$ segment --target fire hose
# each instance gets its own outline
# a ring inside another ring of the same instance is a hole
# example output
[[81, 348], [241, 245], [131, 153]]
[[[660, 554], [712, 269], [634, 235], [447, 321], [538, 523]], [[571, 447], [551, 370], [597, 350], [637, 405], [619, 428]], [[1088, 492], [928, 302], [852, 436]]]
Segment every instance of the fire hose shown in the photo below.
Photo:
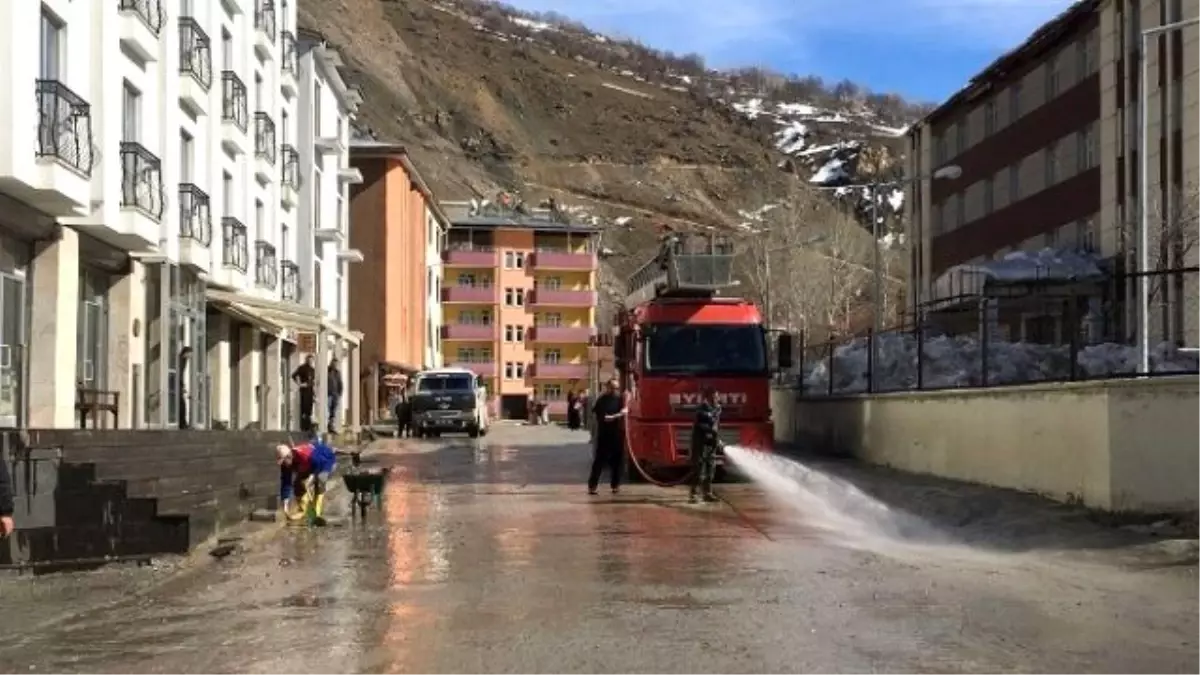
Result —
[[633, 449], [629, 432], [628, 417], [621, 424], [623, 430], [626, 452], [631, 463], [639, 475], [648, 482], [656, 486], [665, 488], [674, 487], [684, 484], [692, 479], [697, 469], [694, 465], [686, 472], [682, 478], [677, 481], [659, 481], [648, 473], [641, 465], [638, 461]]

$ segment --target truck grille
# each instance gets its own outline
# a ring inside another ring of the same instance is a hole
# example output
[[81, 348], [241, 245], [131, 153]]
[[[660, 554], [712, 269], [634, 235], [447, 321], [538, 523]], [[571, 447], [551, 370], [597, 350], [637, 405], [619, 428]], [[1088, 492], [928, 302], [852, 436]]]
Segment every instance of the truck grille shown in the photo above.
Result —
[[[676, 427], [674, 434], [674, 442], [677, 454], [683, 456], [690, 456], [691, 446], [692, 430], [690, 426], [688, 427]], [[740, 430], [735, 427], [726, 427], [719, 430], [718, 436], [724, 444], [736, 444], [740, 442]]]

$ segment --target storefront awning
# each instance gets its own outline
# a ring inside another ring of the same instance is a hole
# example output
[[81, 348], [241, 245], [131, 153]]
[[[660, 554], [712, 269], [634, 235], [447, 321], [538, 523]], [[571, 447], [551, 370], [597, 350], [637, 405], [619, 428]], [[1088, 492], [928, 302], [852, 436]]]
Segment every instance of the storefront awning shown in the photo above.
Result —
[[347, 327], [339, 323], [330, 320], [326, 318], [321, 318], [321, 328], [328, 333], [332, 333], [336, 337], [346, 341], [356, 346], [360, 344], [363, 336], [361, 332], [351, 330]]
[[209, 288], [206, 293], [207, 300], [219, 309], [233, 317], [246, 322], [278, 337], [295, 341], [297, 332], [320, 332], [323, 327], [319, 310], [288, 303], [283, 303]]

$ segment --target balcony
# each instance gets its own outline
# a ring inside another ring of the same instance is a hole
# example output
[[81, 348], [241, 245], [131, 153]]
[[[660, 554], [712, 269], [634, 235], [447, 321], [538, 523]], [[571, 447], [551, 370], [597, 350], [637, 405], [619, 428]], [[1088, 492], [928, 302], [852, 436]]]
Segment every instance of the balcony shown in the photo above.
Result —
[[446, 340], [469, 341], [492, 341], [496, 339], [496, 326], [480, 324], [451, 324], [441, 326], [441, 339]]
[[179, 186], [180, 213], [179, 237], [180, 257], [181, 264], [192, 267], [207, 273], [211, 266], [211, 254], [210, 249], [212, 237], [210, 198], [206, 193], [194, 184], [186, 183]]
[[226, 70], [222, 72], [222, 145], [227, 151], [237, 155], [243, 154], [247, 151], [248, 104], [247, 90], [245, 85], [235, 72]]
[[585, 379], [588, 377], [588, 365], [583, 363], [577, 364], [563, 364], [537, 363], [532, 366], [532, 377], [535, 379], [564, 379], [568, 380]]
[[596, 269], [598, 264], [596, 255], [592, 253], [583, 253], [548, 251], [537, 251], [530, 258], [527, 266], [535, 270], [556, 271], [590, 271]]
[[490, 286], [454, 286], [442, 288], [442, 303], [489, 304], [495, 304], [499, 302], [498, 288]]
[[236, 218], [227, 216], [222, 219], [223, 241], [223, 248], [222, 263], [224, 267], [234, 270], [244, 275], [248, 269], [248, 231], [246, 225]]
[[256, 176], [261, 184], [268, 184], [275, 176], [274, 168], [276, 163], [278, 148], [276, 141], [276, 129], [275, 124], [268, 113], [259, 111], [255, 113], [255, 131], [254, 135]]
[[292, 260], [283, 260], [280, 265], [281, 275], [281, 296], [284, 301], [297, 302], [301, 301], [300, 282], [300, 266]]
[[345, 231], [338, 225], [330, 227], [325, 223], [317, 221], [313, 226], [314, 237], [320, 242], [342, 243], [345, 238]]
[[285, 30], [281, 32], [281, 52], [282, 64], [280, 76], [280, 84], [282, 93], [288, 98], [295, 98], [298, 94], [299, 63], [296, 37], [292, 32]]
[[195, 115], [206, 115], [208, 111], [210, 93], [213, 78], [211, 40], [195, 19], [191, 17], [183, 17], [179, 19], [180, 41], [180, 72], [182, 76], [179, 80], [180, 101]]
[[495, 377], [497, 372], [497, 364], [493, 361], [483, 362], [485, 361], [468, 361], [466, 362], [455, 362], [448, 365], [451, 368], [460, 368], [468, 370], [482, 377]]
[[596, 303], [596, 292], [589, 290], [550, 290], [542, 288], [538, 288], [533, 290], [527, 304], [535, 306], [554, 307], [593, 307]]
[[293, 146], [284, 144], [281, 149], [281, 158], [282, 162], [281, 173], [281, 204], [286, 207], [293, 208], [298, 204], [299, 196], [299, 191], [301, 187], [301, 174], [299, 164], [300, 158], [298, 150]]
[[259, 57], [266, 61], [273, 61], [273, 50], [277, 35], [276, 9], [274, 0], [257, 0], [254, 15], [255, 39], [255, 50]]
[[161, 160], [138, 142], [127, 142], [120, 143], [121, 177], [121, 191], [120, 212], [116, 230], [131, 241], [119, 243], [122, 247], [139, 248], [158, 245], [160, 224], [165, 210], [165, 196]]
[[120, 42], [123, 48], [134, 55], [144, 63], [158, 61], [161, 44], [160, 38], [166, 21], [166, 15], [163, 8], [162, 0], [117, 0], [119, 10], [119, 28]]
[[453, 248], [442, 251], [443, 264], [447, 266], [467, 268], [495, 268], [499, 266], [499, 253], [490, 246], [476, 246], [468, 248]]
[[[53, 216], [72, 217], [90, 209], [92, 172], [99, 158], [94, 146], [90, 105], [61, 82], [50, 80], [37, 80], [36, 87], [37, 138], [33, 157], [22, 154], [11, 155], [13, 164], [12, 176], [1, 176], [6, 191]], [[4, 148], [5, 153], [12, 153], [16, 148]], [[17, 169], [24, 162], [27, 170]]]
[[548, 326], [535, 326], [531, 332], [531, 340], [535, 342], [548, 343], [573, 344], [578, 343], [586, 344], [590, 342], [592, 335], [592, 329], [586, 326], [574, 327]]
[[257, 286], [270, 290], [277, 289], [280, 269], [275, 246], [266, 241], [260, 240], [255, 242], [256, 265], [255, 270], [255, 282]]

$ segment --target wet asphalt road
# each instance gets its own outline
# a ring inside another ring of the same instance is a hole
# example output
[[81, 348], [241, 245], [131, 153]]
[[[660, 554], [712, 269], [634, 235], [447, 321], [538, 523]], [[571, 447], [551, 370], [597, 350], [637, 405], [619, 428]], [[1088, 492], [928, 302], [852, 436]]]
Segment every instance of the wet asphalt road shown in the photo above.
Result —
[[160, 569], [121, 569], [34, 579], [0, 579], [0, 672], [917, 672], [1197, 672], [1197, 582], [1195, 566], [1130, 566], [1114, 546], [1122, 542], [1093, 525], [1062, 522], [1043, 506], [1014, 511], [987, 551], [847, 546], [744, 483], [721, 487], [728, 504], [688, 507], [684, 492], [633, 484], [619, 496], [587, 497], [581, 483], [589, 463], [584, 437], [556, 428], [500, 427], [484, 440], [381, 441], [375, 459], [394, 468], [381, 512], [370, 513], [367, 526], [274, 529], [246, 539], [244, 549], [223, 560], [197, 559]]

